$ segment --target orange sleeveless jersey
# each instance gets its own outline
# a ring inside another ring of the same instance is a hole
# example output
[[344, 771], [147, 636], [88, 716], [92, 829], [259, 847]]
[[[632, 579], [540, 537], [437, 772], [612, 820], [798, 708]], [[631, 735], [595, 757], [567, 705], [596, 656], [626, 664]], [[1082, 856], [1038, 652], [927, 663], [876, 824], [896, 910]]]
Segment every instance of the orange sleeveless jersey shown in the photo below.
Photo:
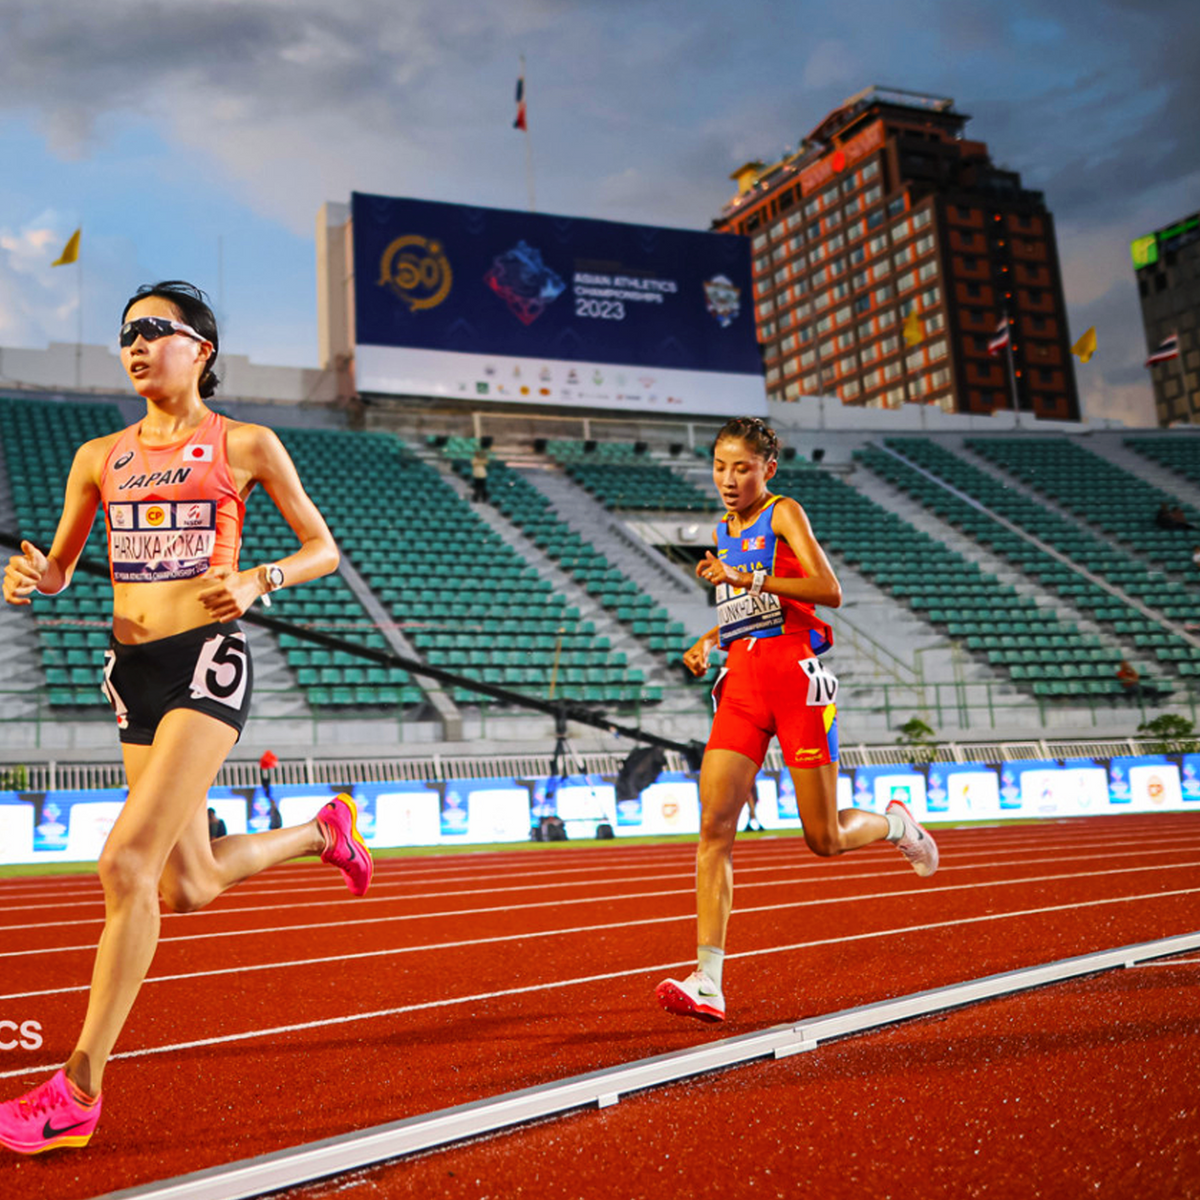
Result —
[[216, 564], [237, 568], [245, 505], [234, 484], [226, 453], [226, 419], [213, 411], [186, 440], [164, 446], [147, 446], [139, 438], [140, 422], [124, 429], [109, 453], [101, 473], [100, 490], [107, 525], [110, 566], [113, 582], [153, 582], [197, 577]]

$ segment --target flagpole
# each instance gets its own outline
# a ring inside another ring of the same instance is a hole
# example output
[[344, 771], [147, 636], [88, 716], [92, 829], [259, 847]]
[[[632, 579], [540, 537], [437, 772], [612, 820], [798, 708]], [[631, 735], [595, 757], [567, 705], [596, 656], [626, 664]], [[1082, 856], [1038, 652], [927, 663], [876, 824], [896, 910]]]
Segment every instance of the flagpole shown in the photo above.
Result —
[[1015, 368], [1013, 356], [1013, 327], [1011, 319], [1005, 308], [1005, 322], [1008, 338], [1006, 347], [1013, 407], [1015, 426], [1019, 428], [1021, 423], [1018, 392], [1016, 383]]
[[[525, 136], [527, 180], [530, 208], [531, 213], [537, 213], [536, 203], [532, 149], [527, 116], [522, 130]], [[520, 59], [521, 67], [521, 77], [524, 87], [525, 73], [525, 58], [522, 54]]]
[[83, 336], [83, 268], [82, 255], [77, 260], [77, 334], [76, 359], [76, 389], [82, 389], [82, 358]]
[[1176, 339], [1177, 359], [1182, 396], [1186, 400], [1189, 416], [1189, 424], [1195, 425], [1195, 413], [1191, 399], [1191, 395], [1187, 387], [1183, 351], [1177, 330], [1175, 334]]
[[536, 213], [536, 203], [534, 179], [532, 153], [530, 137], [528, 129], [525, 130], [526, 148], [527, 174], [530, 202], [530, 209], [531, 213]]

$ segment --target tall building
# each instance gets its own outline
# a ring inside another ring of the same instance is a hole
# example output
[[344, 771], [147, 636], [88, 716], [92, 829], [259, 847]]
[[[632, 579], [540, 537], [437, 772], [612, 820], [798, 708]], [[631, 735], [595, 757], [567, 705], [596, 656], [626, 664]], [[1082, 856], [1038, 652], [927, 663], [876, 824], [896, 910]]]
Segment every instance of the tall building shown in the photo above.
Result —
[[1200, 213], [1195, 213], [1168, 227], [1134, 240], [1130, 245], [1139, 289], [1158, 423], [1163, 426], [1182, 420], [1200, 424], [1200, 337], [1196, 326], [1200, 315]]
[[[752, 161], [732, 174], [739, 189], [712, 227], [751, 236], [756, 314], [769, 396], [782, 401], [835, 393], [844, 403], [893, 408], [907, 401], [935, 403], [948, 411], [987, 413], [1016, 406], [1042, 417], [1071, 420], [1080, 415], [1053, 224], [1041, 193], [1023, 188], [1018, 174], [992, 164], [986, 144], [962, 137], [968, 116], [954, 110], [953, 100], [874, 86], [852, 97], [827, 116], [793, 152], [771, 166]], [[1008, 316], [1008, 345], [995, 335]]]

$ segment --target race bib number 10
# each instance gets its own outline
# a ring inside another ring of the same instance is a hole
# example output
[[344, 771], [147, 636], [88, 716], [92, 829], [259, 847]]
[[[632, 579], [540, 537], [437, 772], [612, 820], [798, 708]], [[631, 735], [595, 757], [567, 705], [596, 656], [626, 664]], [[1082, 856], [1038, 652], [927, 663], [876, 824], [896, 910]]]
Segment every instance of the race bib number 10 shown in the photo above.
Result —
[[812, 706], [822, 707], [835, 703], [838, 689], [838, 680], [817, 658], [810, 658], [801, 661], [802, 668], [809, 678], [809, 684], [806, 704]]

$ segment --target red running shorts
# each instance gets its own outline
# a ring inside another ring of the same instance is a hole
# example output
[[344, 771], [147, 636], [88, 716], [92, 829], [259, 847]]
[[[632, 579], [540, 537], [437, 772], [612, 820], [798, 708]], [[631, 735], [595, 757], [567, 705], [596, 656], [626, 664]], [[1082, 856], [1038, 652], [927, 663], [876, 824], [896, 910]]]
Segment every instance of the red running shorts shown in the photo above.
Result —
[[836, 712], [837, 680], [812, 653], [808, 632], [765, 638], [742, 638], [730, 645], [726, 665], [712, 692], [717, 706], [707, 749], [728, 749], [744, 755], [761, 766], [772, 736], [777, 736], [788, 769], [825, 766], [838, 760]]

